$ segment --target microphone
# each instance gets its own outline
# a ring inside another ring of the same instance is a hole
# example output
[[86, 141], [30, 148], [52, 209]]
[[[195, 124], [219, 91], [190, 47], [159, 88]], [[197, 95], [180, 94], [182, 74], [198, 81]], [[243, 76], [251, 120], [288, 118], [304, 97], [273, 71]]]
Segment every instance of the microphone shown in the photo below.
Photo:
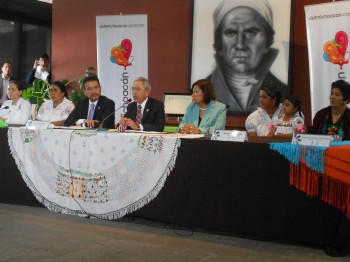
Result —
[[104, 121], [114, 114], [120, 109], [131, 102], [133, 100], [129, 98], [124, 104], [120, 106], [114, 111], [108, 115], [104, 118], [99, 126], [96, 130], [97, 131], [99, 131], [103, 129], [103, 125]]
[[0, 110], [4, 109], [8, 109], [9, 107], [10, 106], [6, 106], [2, 108], [0, 108]]

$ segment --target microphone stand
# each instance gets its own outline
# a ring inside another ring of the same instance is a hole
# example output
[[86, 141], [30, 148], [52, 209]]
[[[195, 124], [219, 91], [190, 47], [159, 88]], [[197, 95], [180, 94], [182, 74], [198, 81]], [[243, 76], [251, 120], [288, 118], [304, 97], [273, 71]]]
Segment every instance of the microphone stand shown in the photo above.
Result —
[[114, 114], [120, 109], [131, 102], [133, 100], [129, 99], [128, 98], [127, 102], [126, 102], [122, 105], [119, 107], [114, 111], [108, 115], [104, 118], [99, 126], [96, 130], [97, 131], [108, 130], [105, 128], [103, 128], [103, 125], [106, 119], [107, 119]]

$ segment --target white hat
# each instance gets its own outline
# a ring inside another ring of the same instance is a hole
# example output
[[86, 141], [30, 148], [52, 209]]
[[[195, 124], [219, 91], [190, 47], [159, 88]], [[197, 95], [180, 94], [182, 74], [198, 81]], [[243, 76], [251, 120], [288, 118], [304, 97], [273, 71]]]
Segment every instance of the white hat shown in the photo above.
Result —
[[224, 0], [219, 3], [219, 4], [214, 11], [213, 15], [214, 23], [214, 31], [216, 31], [225, 15], [230, 11], [238, 7], [248, 7], [254, 10], [260, 14], [270, 26], [272, 29], [273, 27], [273, 15], [272, 8], [270, 4], [267, 0]]

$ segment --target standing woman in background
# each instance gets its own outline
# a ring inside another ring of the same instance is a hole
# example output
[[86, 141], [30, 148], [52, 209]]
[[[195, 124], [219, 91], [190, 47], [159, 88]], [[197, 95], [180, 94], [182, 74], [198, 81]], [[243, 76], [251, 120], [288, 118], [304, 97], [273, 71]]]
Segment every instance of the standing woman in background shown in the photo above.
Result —
[[7, 95], [10, 100], [6, 100], [1, 107], [0, 114], [0, 119], [10, 124], [16, 124], [25, 125], [31, 117], [31, 105], [29, 101], [25, 100], [21, 97], [24, 87], [22, 83], [18, 81], [10, 81], [9, 85], [7, 89]]
[[350, 140], [350, 111], [347, 105], [350, 100], [350, 84], [343, 80], [337, 80], [331, 84], [331, 90], [329, 98], [330, 102], [330, 106], [324, 108], [317, 112], [313, 120], [313, 125], [309, 133], [337, 136], [342, 140]]
[[192, 86], [192, 94], [193, 102], [188, 106], [185, 114], [178, 128], [180, 133], [195, 134], [203, 134], [207, 132], [209, 128], [220, 129], [222, 130], [225, 129], [226, 121], [226, 116], [227, 110], [225, 105], [219, 102], [215, 101], [215, 93], [214, 88], [211, 81], [203, 79], [195, 82]]
[[273, 119], [278, 117], [281, 112], [281, 108], [280, 104], [281, 100], [281, 92], [274, 86], [264, 86], [260, 88], [259, 95], [259, 101], [260, 107], [255, 111], [248, 116], [245, 123], [246, 128], [249, 137], [262, 136], [270, 136], [268, 137], [274, 136], [275, 131], [270, 127], [273, 126]]

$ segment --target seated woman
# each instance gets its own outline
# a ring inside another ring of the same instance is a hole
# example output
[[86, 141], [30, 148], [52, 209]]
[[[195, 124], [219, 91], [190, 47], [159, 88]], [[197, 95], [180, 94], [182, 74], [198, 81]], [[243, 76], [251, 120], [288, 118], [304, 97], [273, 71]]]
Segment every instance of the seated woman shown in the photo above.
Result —
[[61, 81], [56, 81], [51, 84], [49, 91], [51, 99], [44, 102], [41, 106], [36, 117], [37, 120], [50, 122], [56, 126], [63, 126], [65, 121], [69, 115], [73, 110], [75, 106], [71, 101], [66, 98], [67, 94], [65, 85]]
[[224, 130], [226, 121], [226, 115], [227, 111], [225, 105], [219, 102], [215, 101], [215, 93], [214, 88], [210, 80], [206, 80], [202, 79], [195, 82], [192, 86], [192, 94], [193, 102], [188, 106], [185, 114], [178, 128], [181, 133], [192, 134], [203, 134], [207, 132], [209, 128], [218, 129]]
[[9, 98], [9, 100], [6, 100], [1, 107], [0, 114], [0, 119], [10, 124], [14, 124], [25, 125], [30, 118], [31, 120], [31, 105], [29, 101], [25, 100], [21, 97], [24, 86], [20, 81], [10, 81], [7, 90], [7, 95]]
[[248, 116], [246, 120], [245, 125], [249, 137], [260, 136], [274, 136], [275, 131], [271, 127], [274, 118], [278, 118], [281, 112], [280, 101], [281, 103], [281, 94], [275, 86], [264, 86], [260, 88], [259, 95], [259, 101], [260, 107], [255, 111]]
[[337, 140], [350, 140], [350, 111], [347, 105], [350, 99], [350, 84], [343, 80], [337, 80], [331, 84], [331, 90], [329, 98], [330, 102], [330, 106], [324, 108], [317, 112], [313, 120], [313, 125], [309, 133], [319, 134], [323, 134], [327, 135], [338, 136]]

